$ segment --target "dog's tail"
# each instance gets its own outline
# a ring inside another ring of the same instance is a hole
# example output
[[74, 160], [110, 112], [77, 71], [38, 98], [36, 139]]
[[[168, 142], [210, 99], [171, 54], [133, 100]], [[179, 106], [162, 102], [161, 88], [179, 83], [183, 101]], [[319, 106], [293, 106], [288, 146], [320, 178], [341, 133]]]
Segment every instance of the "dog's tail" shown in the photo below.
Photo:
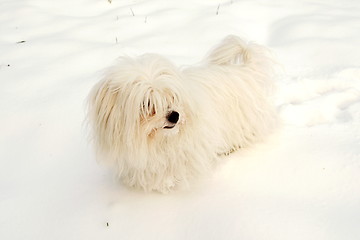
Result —
[[258, 69], [268, 69], [274, 62], [272, 59], [270, 51], [266, 48], [257, 44], [253, 43], [248, 43], [242, 39], [238, 37], [233, 35], [229, 35], [217, 46], [209, 53], [205, 60], [207, 62], [210, 64], [221, 65], [243, 65], [251, 67], [255, 67]]

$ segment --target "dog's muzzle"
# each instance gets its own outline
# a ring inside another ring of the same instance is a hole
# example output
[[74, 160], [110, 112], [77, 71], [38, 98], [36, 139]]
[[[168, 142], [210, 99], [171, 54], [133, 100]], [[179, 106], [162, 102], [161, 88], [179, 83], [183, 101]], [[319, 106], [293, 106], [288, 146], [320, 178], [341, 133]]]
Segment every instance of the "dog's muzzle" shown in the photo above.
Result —
[[170, 124], [164, 127], [166, 129], [172, 129], [176, 124], [179, 120], [179, 113], [175, 111], [171, 111], [166, 117], [167, 120]]

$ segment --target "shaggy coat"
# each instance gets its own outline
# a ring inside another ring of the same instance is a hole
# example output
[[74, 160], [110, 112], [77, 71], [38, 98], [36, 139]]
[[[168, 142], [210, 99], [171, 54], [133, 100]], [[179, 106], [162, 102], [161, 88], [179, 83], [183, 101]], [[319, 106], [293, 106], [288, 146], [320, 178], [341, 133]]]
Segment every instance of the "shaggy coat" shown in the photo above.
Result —
[[150, 191], [167, 192], [178, 186], [186, 186], [193, 179], [205, 174], [211, 169], [221, 156], [260, 140], [269, 133], [276, 123], [276, 114], [270, 98], [273, 87], [272, 61], [267, 50], [263, 47], [252, 43], [248, 44], [238, 37], [228, 36], [197, 66], [180, 69], [163, 57], [153, 54], [146, 54], [136, 58], [123, 57], [112, 67], [107, 72], [103, 79], [94, 87], [89, 96], [89, 104], [88, 115], [95, 146], [100, 159], [109, 162], [125, 185]]

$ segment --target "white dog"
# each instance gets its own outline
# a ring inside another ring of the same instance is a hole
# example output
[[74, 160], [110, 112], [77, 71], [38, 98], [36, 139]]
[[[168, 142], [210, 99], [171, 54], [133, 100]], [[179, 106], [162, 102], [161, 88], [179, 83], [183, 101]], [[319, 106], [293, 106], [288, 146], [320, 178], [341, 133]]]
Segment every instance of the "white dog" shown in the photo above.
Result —
[[152, 54], [146, 54], [136, 58], [122, 57], [117, 64], [109, 69], [106, 75], [93, 89], [89, 96], [89, 119], [97, 152], [101, 158], [113, 164], [119, 177], [126, 185], [150, 191], [168, 192], [175, 187], [187, 185], [189, 181], [209, 171], [220, 157], [259, 140], [271, 131], [276, 122], [276, 115], [270, 99], [270, 95], [273, 84], [270, 58], [267, 50], [259, 45], [247, 43], [235, 36], [229, 36], [206, 57], [201, 65], [182, 69], [177, 68], [165, 58]]

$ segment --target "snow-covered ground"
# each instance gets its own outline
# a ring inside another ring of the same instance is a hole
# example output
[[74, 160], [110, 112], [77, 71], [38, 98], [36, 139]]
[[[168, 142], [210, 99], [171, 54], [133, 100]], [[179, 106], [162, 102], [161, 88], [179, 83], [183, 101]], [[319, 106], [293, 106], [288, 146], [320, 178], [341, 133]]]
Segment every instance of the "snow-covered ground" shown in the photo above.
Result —
[[[200, 0], [196, 1], [140, 0], [71, 0], [54, 1], [38, 0], [0, 0], [0, 239], [67, 239], [170, 239], [319, 240], [360, 240], [360, 4], [358, 0], [277, 0], [273, 1], [259, 0], [228, 1]], [[165, 195], [154, 193], [147, 194], [126, 189], [113, 179], [111, 174], [96, 163], [92, 147], [88, 145], [83, 124], [84, 114], [84, 101], [90, 89], [99, 78], [103, 69], [111, 65], [119, 55], [152, 52], [164, 55], [179, 65], [197, 63], [210, 47], [228, 34], [239, 35], [272, 48], [285, 71], [278, 81], [277, 105], [284, 125], [265, 142], [230, 155], [211, 177], [185, 191]]]

